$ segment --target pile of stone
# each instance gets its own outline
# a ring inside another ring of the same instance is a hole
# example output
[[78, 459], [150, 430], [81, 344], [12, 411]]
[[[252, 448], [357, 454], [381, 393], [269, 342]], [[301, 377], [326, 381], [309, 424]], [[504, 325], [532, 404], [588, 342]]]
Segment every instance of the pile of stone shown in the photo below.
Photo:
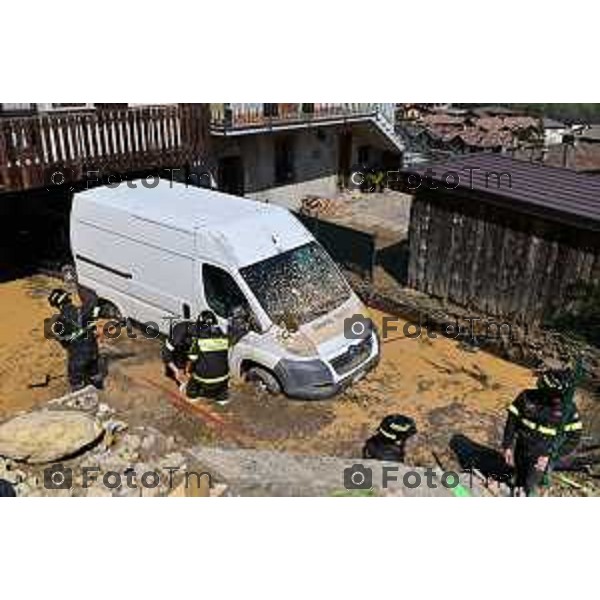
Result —
[[0, 425], [0, 478], [14, 486], [17, 496], [166, 496], [183, 483], [187, 473], [203, 473], [195, 459], [177, 439], [150, 427], [130, 428], [126, 422], [119, 419], [112, 408], [99, 400], [97, 391], [91, 387], [51, 401], [43, 409], [20, 414]]
[[308, 196], [302, 199], [300, 208], [299, 210], [300, 214], [316, 218], [337, 215], [342, 210], [343, 204], [338, 200], [329, 198], [325, 198], [317, 196]]

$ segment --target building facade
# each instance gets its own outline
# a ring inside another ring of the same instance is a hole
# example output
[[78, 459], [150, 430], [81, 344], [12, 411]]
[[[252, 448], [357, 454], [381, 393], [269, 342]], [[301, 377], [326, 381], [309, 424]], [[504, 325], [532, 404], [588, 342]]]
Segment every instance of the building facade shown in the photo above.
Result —
[[394, 104], [330, 104], [304, 103], [264, 104], [212, 104], [212, 148], [218, 188], [224, 191], [295, 208], [302, 199], [308, 196], [332, 197], [349, 185], [353, 173], [362, 168], [377, 168], [397, 170], [401, 167], [402, 142], [394, 130]]

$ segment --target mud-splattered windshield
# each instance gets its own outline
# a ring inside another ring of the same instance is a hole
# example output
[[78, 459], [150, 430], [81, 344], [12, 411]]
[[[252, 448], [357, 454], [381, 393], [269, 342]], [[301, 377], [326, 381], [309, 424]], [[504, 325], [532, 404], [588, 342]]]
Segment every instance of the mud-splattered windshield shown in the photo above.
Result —
[[317, 242], [312, 242], [252, 265], [242, 268], [240, 272], [261, 305], [274, 323], [294, 321], [299, 325], [309, 322], [342, 305], [350, 296], [349, 286], [340, 274], [331, 259]]

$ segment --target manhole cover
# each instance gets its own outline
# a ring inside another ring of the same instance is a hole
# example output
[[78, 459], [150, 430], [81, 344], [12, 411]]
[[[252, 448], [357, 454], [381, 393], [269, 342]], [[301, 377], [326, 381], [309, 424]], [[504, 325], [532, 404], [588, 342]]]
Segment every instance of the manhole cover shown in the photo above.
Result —
[[103, 429], [96, 420], [81, 412], [69, 411], [40, 411], [19, 416], [0, 425], [0, 456], [33, 464], [48, 463], [67, 458], [98, 441], [103, 436]]

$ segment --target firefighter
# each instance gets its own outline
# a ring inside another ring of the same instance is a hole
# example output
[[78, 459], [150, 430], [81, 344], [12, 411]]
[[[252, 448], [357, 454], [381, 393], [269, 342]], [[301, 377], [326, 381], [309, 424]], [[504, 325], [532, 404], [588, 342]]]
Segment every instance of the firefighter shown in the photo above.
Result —
[[97, 321], [100, 311], [96, 295], [92, 292], [80, 288], [75, 295], [62, 289], [54, 289], [48, 297], [49, 304], [59, 312], [53, 319], [51, 330], [53, 335], [67, 351], [67, 373], [71, 391], [75, 391], [92, 384], [98, 389], [103, 389], [103, 375], [100, 368], [97, 332]]
[[416, 424], [412, 418], [401, 415], [388, 415], [382, 421], [375, 435], [368, 439], [363, 448], [363, 458], [368, 459], [373, 459], [397, 462], [404, 462], [405, 454], [405, 445], [408, 439], [417, 433]]
[[188, 353], [192, 340], [192, 328], [194, 324], [190, 321], [181, 321], [172, 326], [170, 336], [166, 341], [162, 351], [162, 356], [165, 367], [165, 375], [178, 383], [180, 387], [181, 391], [185, 391], [185, 387], [187, 383]]
[[220, 404], [225, 404], [228, 400], [229, 370], [229, 339], [219, 326], [215, 315], [212, 311], [206, 310], [201, 313], [192, 329], [191, 341], [188, 352], [190, 376], [186, 388], [187, 397], [193, 399], [201, 396], [213, 399]]
[[508, 414], [503, 437], [503, 449], [506, 462], [515, 469], [515, 478], [514, 485], [516, 496], [524, 492], [528, 496], [535, 495], [539, 487], [551, 471], [554, 463], [561, 457], [573, 451], [579, 443], [582, 428], [582, 424], [573, 398], [576, 384], [574, 374], [570, 369], [562, 370], [555, 370], [543, 372], [538, 379], [537, 389], [524, 390], [508, 408]]

